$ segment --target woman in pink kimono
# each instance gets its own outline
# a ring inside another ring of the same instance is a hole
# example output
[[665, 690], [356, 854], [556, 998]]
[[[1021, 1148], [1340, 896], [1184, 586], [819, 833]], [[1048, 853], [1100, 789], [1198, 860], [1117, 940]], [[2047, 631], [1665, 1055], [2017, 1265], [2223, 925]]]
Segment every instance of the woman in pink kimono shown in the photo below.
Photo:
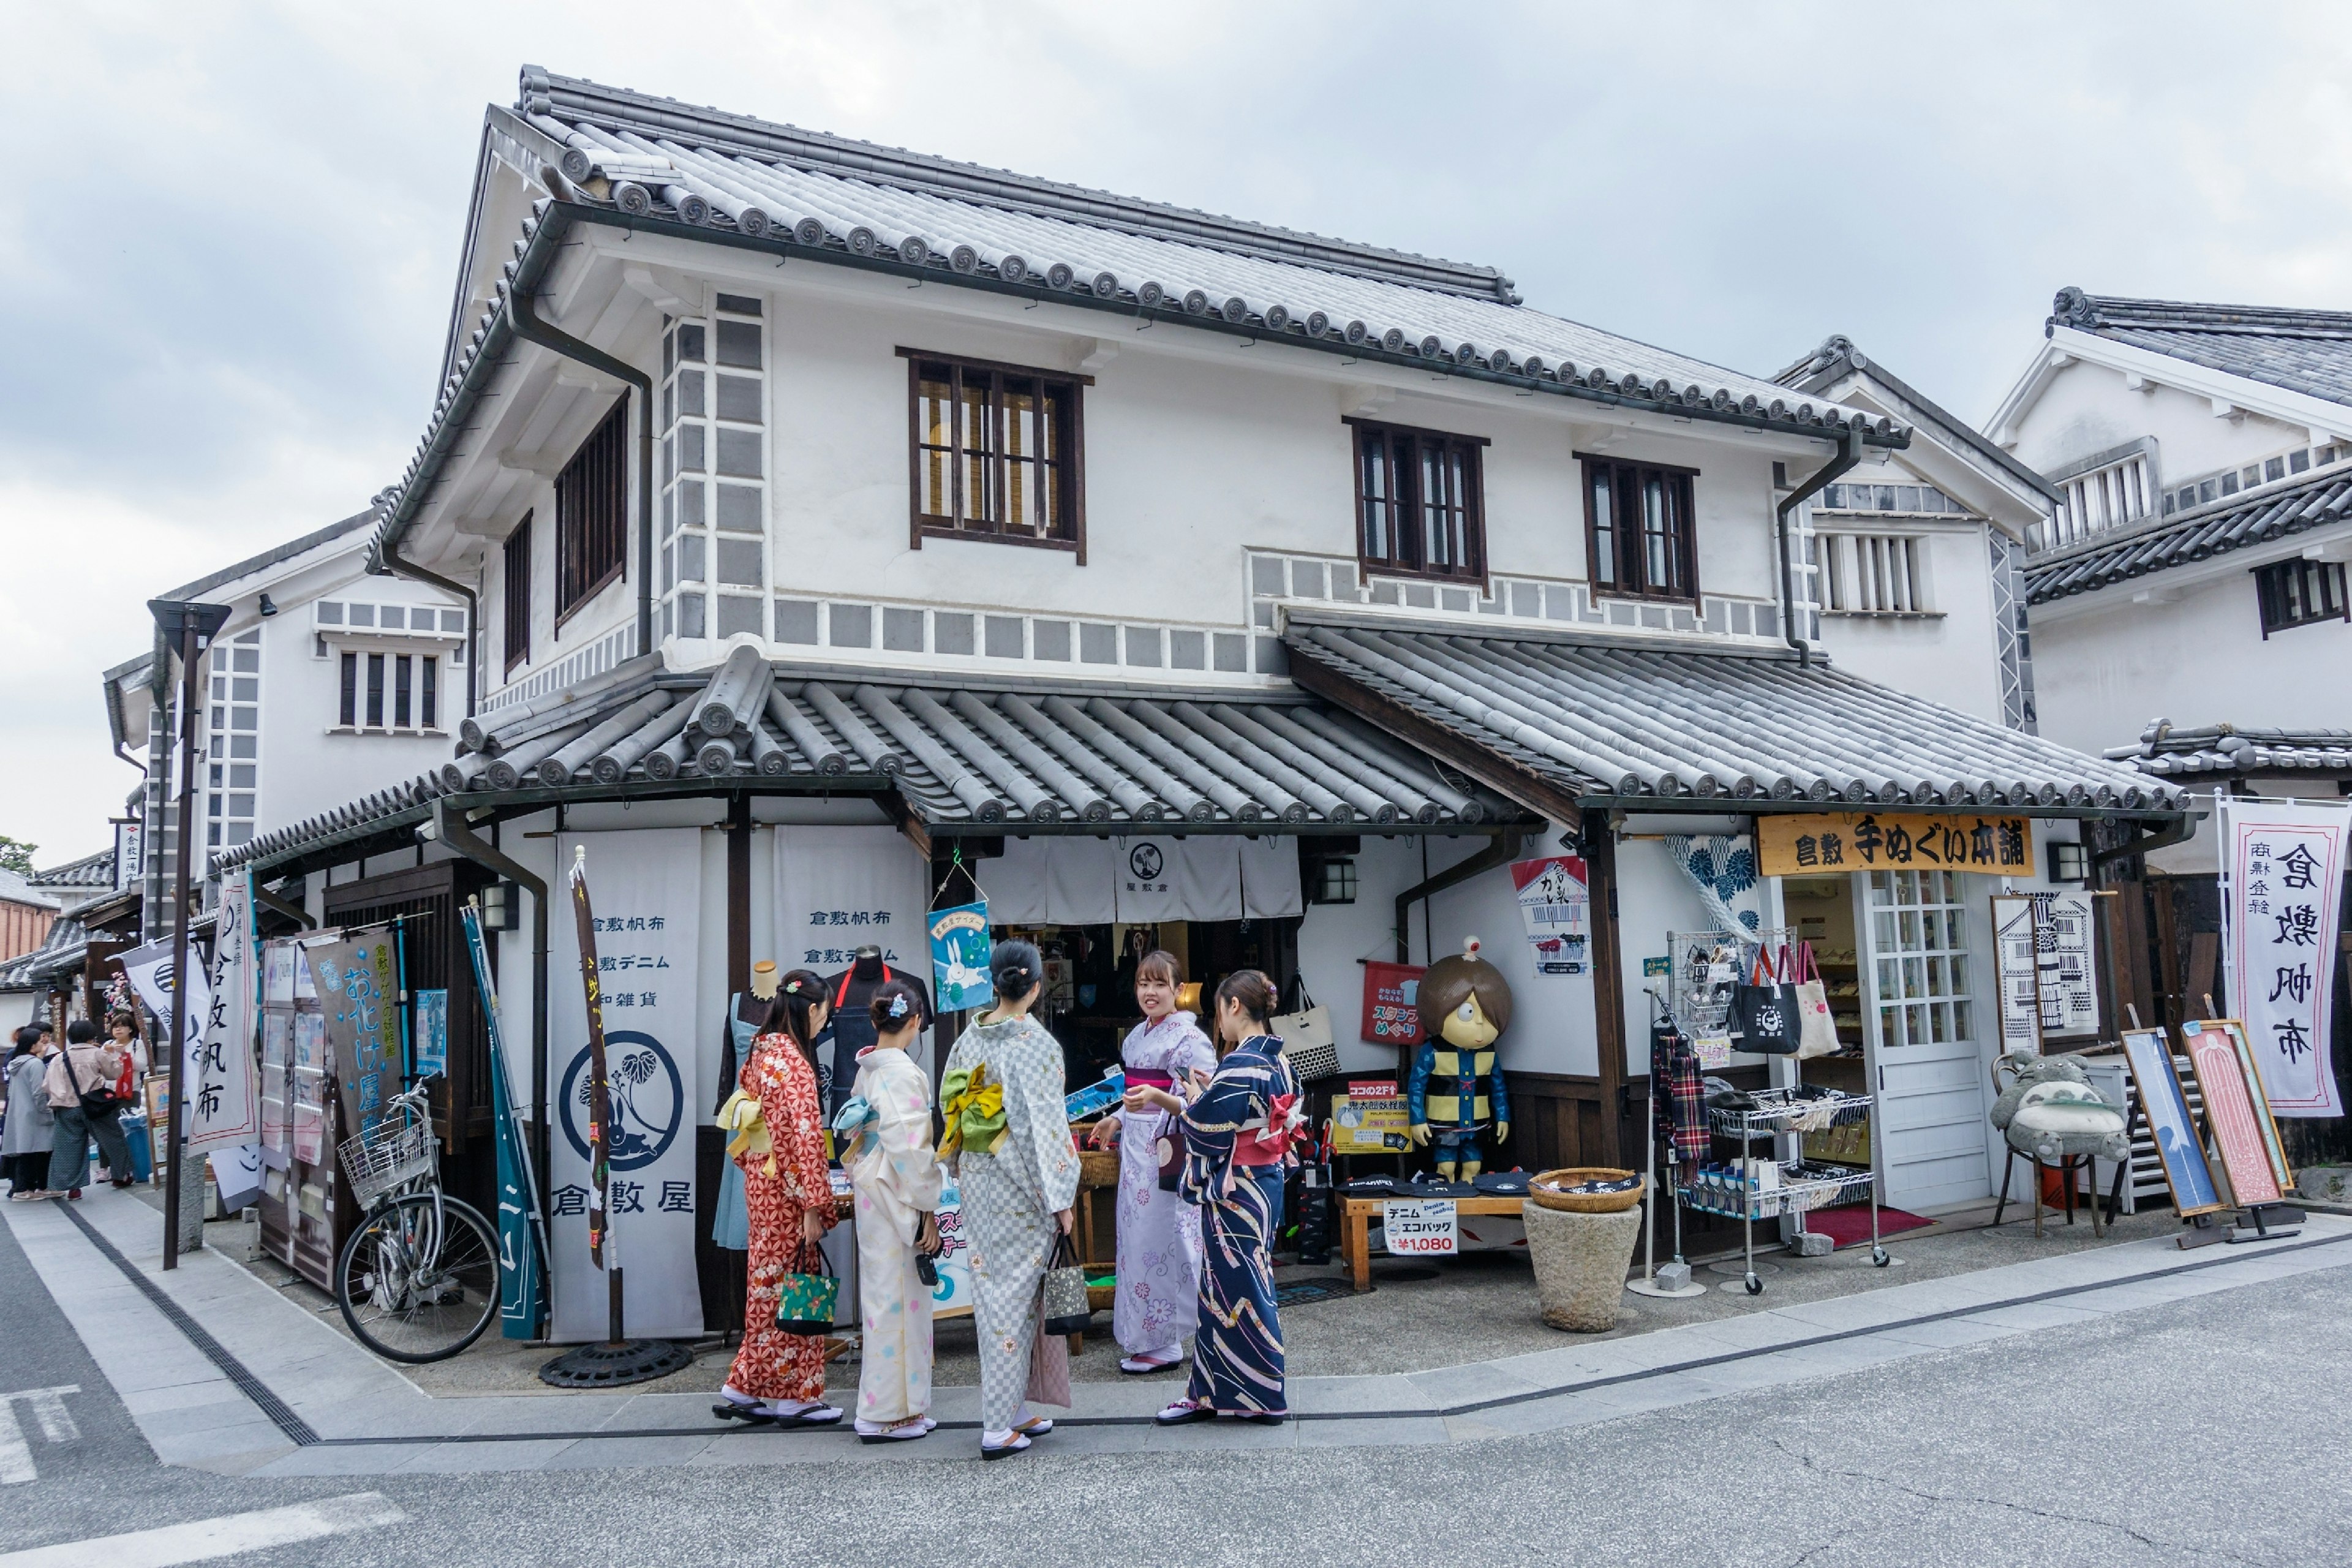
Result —
[[1160, 1184], [1160, 1142], [1173, 1131], [1181, 1103], [1172, 1091], [1196, 1070], [1206, 1075], [1216, 1067], [1215, 1051], [1192, 1015], [1176, 1008], [1182, 975], [1179, 961], [1166, 951], [1143, 955], [1136, 971], [1136, 996], [1144, 1019], [1129, 1036], [1122, 1052], [1128, 1090], [1119, 1113], [1105, 1124], [1120, 1143], [1113, 1334], [1128, 1355], [1119, 1363], [1122, 1373], [1146, 1375], [1184, 1363], [1183, 1341], [1196, 1330], [1202, 1255], [1201, 1212]]
[[932, 1375], [932, 1289], [923, 1261], [939, 1251], [935, 1214], [941, 1190], [941, 1173], [932, 1145], [928, 1076], [909, 1054], [925, 1019], [923, 1001], [908, 987], [895, 981], [883, 984], [868, 1003], [877, 1042], [859, 1051], [854, 1092], [835, 1124], [855, 1194], [863, 1354], [854, 1428], [866, 1443], [920, 1439], [937, 1424], [929, 1415]]

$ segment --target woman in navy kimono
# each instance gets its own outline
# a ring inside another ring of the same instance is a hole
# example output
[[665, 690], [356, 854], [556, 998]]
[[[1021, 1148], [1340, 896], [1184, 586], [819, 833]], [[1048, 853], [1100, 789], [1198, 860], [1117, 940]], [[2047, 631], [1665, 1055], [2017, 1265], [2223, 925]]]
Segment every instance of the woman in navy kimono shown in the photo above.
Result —
[[1245, 970], [1228, 976], [1216, 992], [1215, 1025], [1223, 1056], [1213, 1077], [1192, 1072], [1192, 1094], [1182, 1118], [1187, 1151], [1181, 1194], [1202, 1209], [1203, 1257], [1198, 1321], [1187, 1394], [1160, 1412], [1156, 1421], [1166, 1426], [1227, 1415], [1271, 1426], [1287, 1419], [1284, 1363], [1270, 1254], [1281, 1218], [1284, 1179], [1292, 1140], [1303, 1120], [1297, 1079], [1267, 1026], [1276, 1005], [1276, 990], [1263, 973]]

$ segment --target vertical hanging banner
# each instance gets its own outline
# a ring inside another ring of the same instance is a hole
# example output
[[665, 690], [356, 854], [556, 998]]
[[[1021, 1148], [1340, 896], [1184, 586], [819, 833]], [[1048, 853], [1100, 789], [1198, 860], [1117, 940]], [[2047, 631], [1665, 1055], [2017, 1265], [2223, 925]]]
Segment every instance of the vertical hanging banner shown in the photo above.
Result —
[[[678, 828], [562, 835], [556, 863], [568, 873], [583, 846], [594, 893], [592, 936], [605, 1030], [611, 1123], [605, 1215], [626, 1268], [626, 1329], [631, 1337], [695, 1338], [703, 1329], [695, 1258], [694, 1108], [704, 1102], [695, 1049], [701, 881], [700, 829]], [[607, 1332], [606, 1280], [591, 1252], [589, 1225], [593, 1182], [591, 1116], [595, 1095], [577, 922], [551, 921], [548, 1055], [551, 1205], [547, 1219], [554, 1342], [601, 1342]]]
[[1998, 995], [2001, 1053], [2022, 1052], [2037, 1055], [2042, 1053], [2042, 1026], [2037, 943], [2037, 913], [2032, 897], [2022, 894], [2000, 894], [1990, 899], [1991, 921], [1994, 936], [1994, 977]]
[[216, 905], [212, 959], [207, 976], [208, 1001], [203, 1029], [189, 1053], [184, 1084], [187, 1108], [184, 1147], [193, 1152], [258, 1142], [259, 1111], [254, 1055], [258, 971], [252, 937], [249, 873], [225, 879]]
[[994, 994], [988, 964], [992, 947], [987, 901], [983, 900], [932, 912], [929, 929], [934, 970], [933, 991], [940, 1012], [951, 1012], [986, 1005]]
[[[167, 937], [121, 954], [119, 959], [135, 994], [157, 1021], [160, 1033], [168, 1033], [178, 977], [174, 968], [174, 941]], [[212, 1016], [210, 989], [201, 950], [192, 942], [189, 947], [190, 987], [184, 1023], [184, 1082], [194, 1084], [196, 1049]], [[169, 1058], [158, 1053], [154, 1064], [159, 1075], [168, 1069]]]
[[2036, 920], [2034, 935], [2041, 1027], [2045, 1039], [2094, 1036], [2100, 1033], [2095, 977], [2093, 969], [2093, 899], [2089, 893], [2059, 890], [2032, 894]]
[[400, 1091], [401, 1061], [397, 1014], [400, 987], [394, 934], [389, 927], [364, 931], [356, 935], [332, 935], [304, 943], [304, 955], [313, 973], [324, 1017], [324, 1030], [343, 1115], [343, 1136], [352, 1137], [386, 1119], [388, 1101]]
[[773, 828], [778, 922], [776, 960], [782, 970], [803, 967], [824, 976], [846, 967], [860, 945], [878, 946], [885, 963], [896, 969], [918, 968], [923, 957], [922, 915], [927, 904], [927, 864], [906, 838], [893, 828], [783, 825]]
[[1509, 868], [1538, 973], [1549, 975], [1575, 975], [1588, 972], [1589, 910], [1588, 877], [1585, 862], [1580, 858], [1559, 856], [1515, 861]]
[[513, 1341], [540, 1338], [544, 1297], [541, 1272], [546, 1243], [536, 1201], [537, 1185], [530, 1167], [529, 1138], [516, 1112], [517, 1099], [477, 902], [469, 900], [460, 912], [485, 1026], [490, 1068], [499, 1193], [497, 1222], [499, 1231], [501, 1337]]
[[2278, 1117], [2321, 1118], [2345, 1115], [2332, 1054], [2333, 991], [2347, 828], [2352, 828], [2352, 805], [2222, 796], [2219, 800], [2224, 880], [2222, 891], [2223, 949], [2231, 1009], [2242, 1019], [2272, 1112]]
[[1424, 966], [1374, 961], [1364, 963], [1360, 1037], [1367, 1043], [1408, 1047], [1418, 1046], [1424, 1038], [1416, 998]]

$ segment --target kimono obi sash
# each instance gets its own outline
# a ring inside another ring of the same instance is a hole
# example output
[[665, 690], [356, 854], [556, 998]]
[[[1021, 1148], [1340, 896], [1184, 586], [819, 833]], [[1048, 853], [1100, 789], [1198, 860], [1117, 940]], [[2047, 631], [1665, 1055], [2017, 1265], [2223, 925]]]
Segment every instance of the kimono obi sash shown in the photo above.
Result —
[[1125, 1082], [1130, 1087], [1146, 1087], [1172, 1091], [1175, 1080], [1169, 1073], [1153, 1069], [1126, 1068], [1124, 1072]]
[[839, 1142], [842, 1157], [845, 1159], [860, 1152], [875, 1135], [878, 1123], [878, 1111], [862, 1096], [853, 1096], [833, 1121], [832, 1128]]
[[762, 1107], [757, 1097], [738, 1088], [719, 1110], [716, 1119], [717, 1127], [730, 1135], [725, 1153], [732, 1160], [748, 1153], [761, 1158], [764, 1173], [772, 1176], [776, 1173], [772, 1138], [764, 1121]]
[[1235, 1136], [1232, 1163], [1236, 1165], [1279, 1165], [1286, 1161], [1305, 1118], [1294, 1092], [1275, 1097], [1270, 1102], [1267, 1116], [1244, 1124]]
[[938, 1152], [942, 1161], [964, 1151], [992, 1155], [1009, 1136], [1002, 1083], [989, 1083], [986, 1064], [979, 1063], [968, 1069], [959, 1068], [949, 1072], [942, 1080], [941, 1092], [944, 1129]]

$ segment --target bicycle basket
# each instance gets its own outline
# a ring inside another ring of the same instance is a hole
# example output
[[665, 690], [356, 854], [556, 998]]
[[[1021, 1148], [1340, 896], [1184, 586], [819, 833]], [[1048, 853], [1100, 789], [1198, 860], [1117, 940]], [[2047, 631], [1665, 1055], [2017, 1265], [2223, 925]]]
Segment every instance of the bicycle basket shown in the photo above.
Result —
[[338, 1151], [355, 1197], [362, 1205], [372, 1205], [382, 1196], [404, 1184], [434, 1173], [436, 1154], [425, 1123], [386, 1121], [341, 1144]]

